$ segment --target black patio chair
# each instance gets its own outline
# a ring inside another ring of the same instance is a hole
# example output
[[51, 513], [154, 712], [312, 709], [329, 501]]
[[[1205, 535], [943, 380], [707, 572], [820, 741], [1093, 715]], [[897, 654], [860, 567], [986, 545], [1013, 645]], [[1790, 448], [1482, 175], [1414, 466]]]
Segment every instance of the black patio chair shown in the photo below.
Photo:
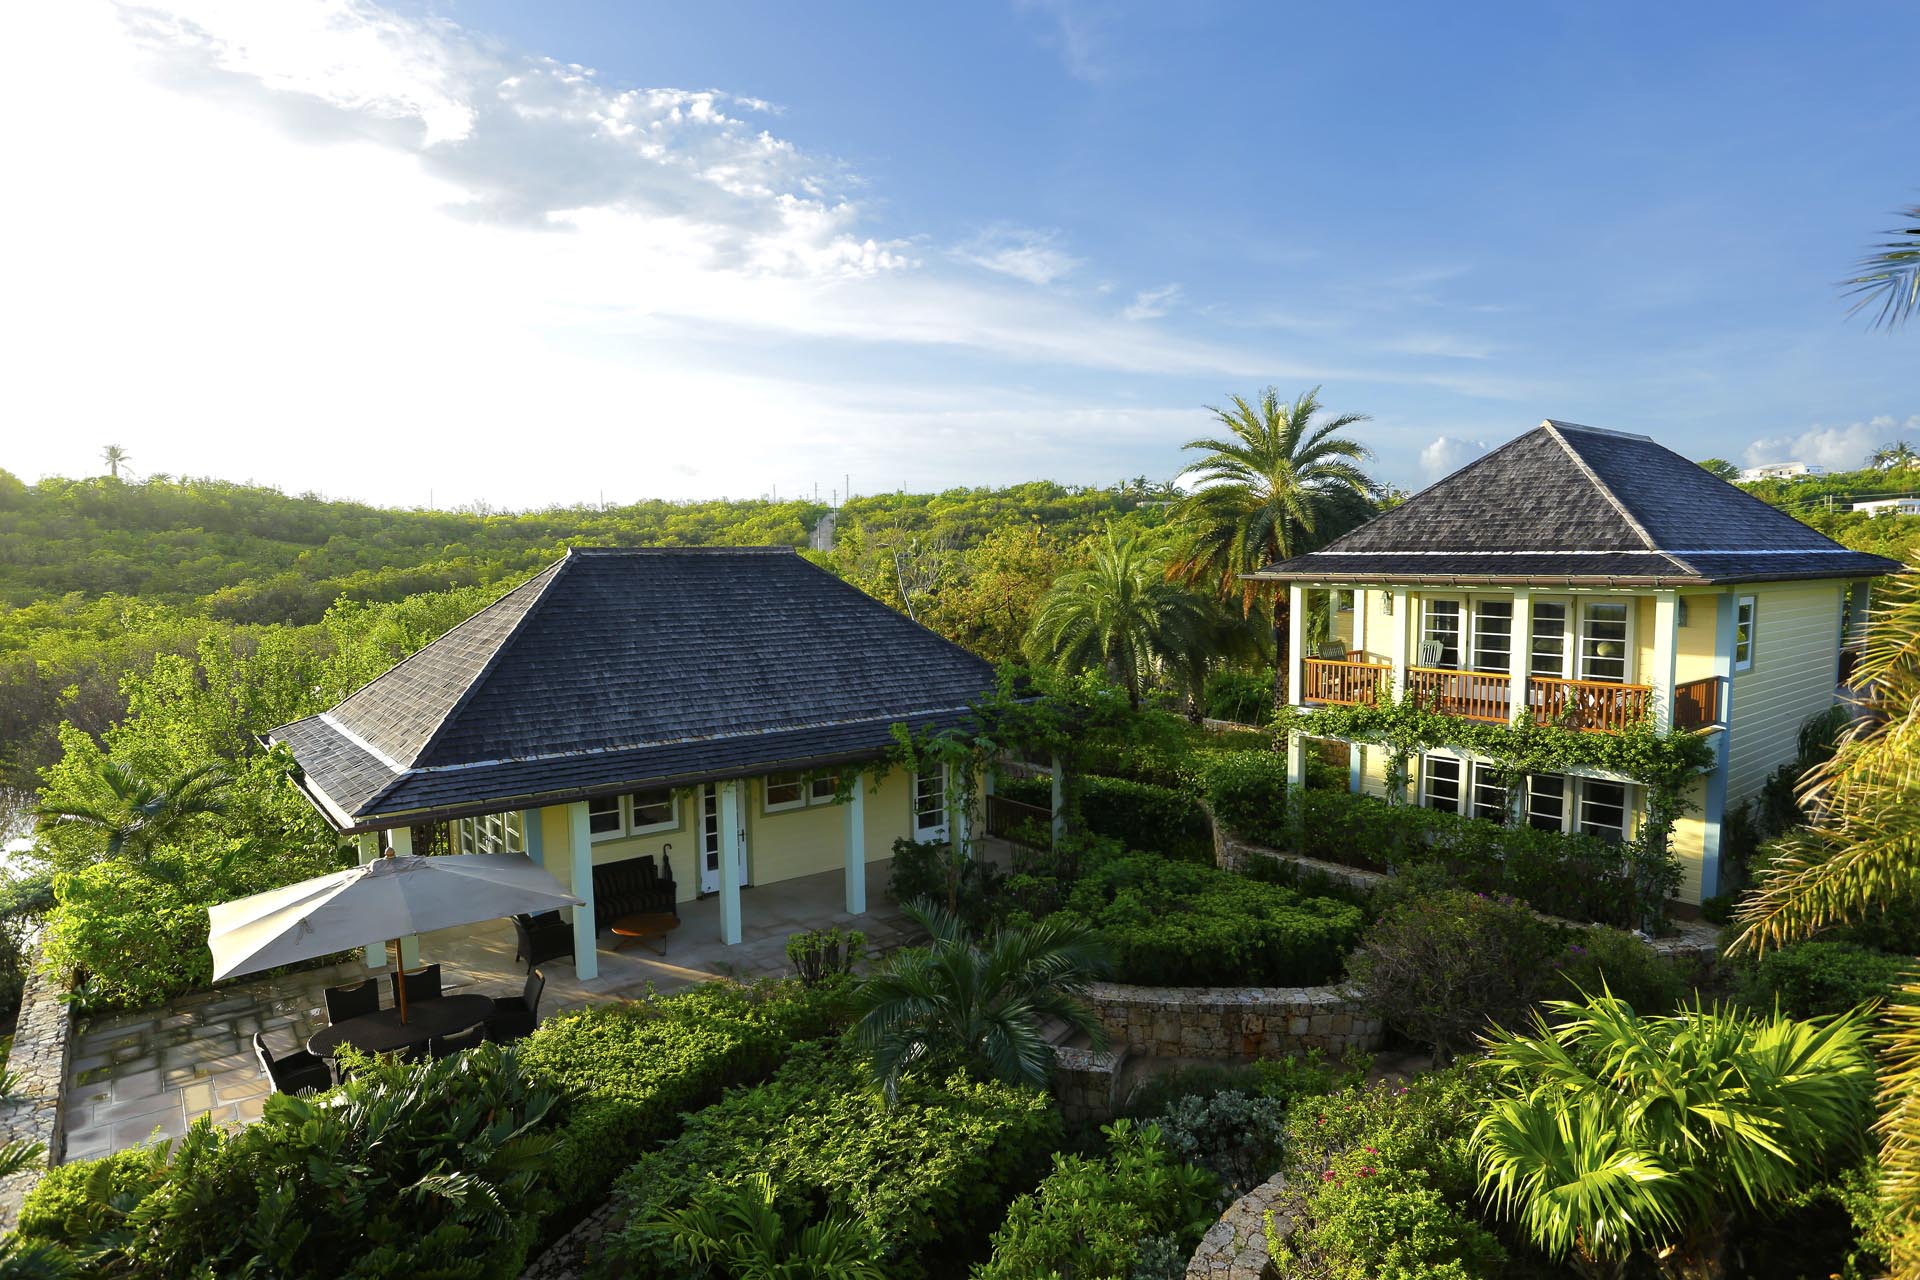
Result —
[[429, 1043], [429, 1055], [436, 1060], [450, 1057], [479, 1045], [487, 1039], [487, 1028], [484, 1023], [462, 1032], [432, 1037]]
[[[442, 997], [441, 966], [437, 963], [404, 974], [407, 1001], [411, 1004], [438, 999]], [[401, 973], [390, 974], [396, 1008], [399, 1002], [399, 996]]]
[[536, 968], [530, 972], [521, 995], [510, 997], [495, 997], [493, 1013], [487, 1018], [484, 1028], [485, 1038], [500, 1044], [510, 1043], [531, 1033], [538, 1024], [538, 1007], [545, 981], [543, 973]]
[[252, 1045], [263, 1070], [279, 1092], [292, 1094], [307, 1090], [327, 1090], [333, 1087], [333, 1076], [328, 1061], [302, 1048], [276, 1058], [266, 1045], [263, 1033], [255, 1032], [252, 1037]]
[[525, 959], [529, 972], [537, 965], [556, 959], [575, 959], [575, 940], [573, 926], [562, 919], [557, 911], [549, 911], [535, 915], [521, 914], [513, 917], [517, 938], [516, 960]]
[[358, 983], [331, 987], [325, 989], [325, 1002], [329, 1023], [336, 1023], [346, 1019], [377, 1012], [380, 1008], [377, 979], [370, 977]]

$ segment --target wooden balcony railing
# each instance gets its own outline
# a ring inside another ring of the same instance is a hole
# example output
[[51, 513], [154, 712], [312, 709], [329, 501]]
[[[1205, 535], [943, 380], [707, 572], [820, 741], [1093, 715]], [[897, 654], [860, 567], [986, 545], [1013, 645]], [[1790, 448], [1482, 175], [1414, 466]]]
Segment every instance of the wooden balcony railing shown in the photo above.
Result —
[[1390, 696], [1391, 665], [1347, 660], [1303, 659], [1303, 702], [1350, 704], [1366, 704], [1374, 701], [1376, 694], [1384, 701]]
[[987, 826], [989, 835], [1017, 844], [1044, 849], [1050, 841], [1051, 813], [1047, 807], [1034, 805], [995, 794], [986, 797]]
[[1673, 723], [1675, 728], [1686, 730], [1698, 729], [1718, 724], [1721, 718], [1721, 704], [1722, 682], [1718, 677], [1708, 677], [1676, 686], [1673, 695]]
[[1510, 718], [1510, 679], [1507, 673], [1416, 667], [1409, 667], [1406, 672], [1406, 688], [1421, 704], [1434, 711], [1467, 719], [1505, 724]]
[[1528, 682], [1530, 708], [1538, 719], [1592, 731], [1617, 732], [1646, 716], [1651, 692], [1650, 686], [1611, 682], [1538, 677], [1531, 677]]

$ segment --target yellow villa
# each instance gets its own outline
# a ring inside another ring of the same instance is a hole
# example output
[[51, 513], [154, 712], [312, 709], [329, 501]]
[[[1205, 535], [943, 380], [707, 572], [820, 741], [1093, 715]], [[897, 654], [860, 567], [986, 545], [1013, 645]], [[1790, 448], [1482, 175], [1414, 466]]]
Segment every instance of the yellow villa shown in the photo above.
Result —
[[[1693, 903], [1717, 893], [1725, 817], [1797, 754], [1800, 727], [1835, 704], [1847, 654], [1862, 639], [1871, 578], [1902, 569], [1897, 562], [1847, 549], [1643, 436], [1548, 420], [1324, 548], [1265, 568], [1255, 577], [1287, 585], [1293, 606], [1289, 669], [1281, 673], [1293, 705], [1359, 704], [1413, 695], [1434, 709], [1467, 721], [1510, 723], [1520, 713], [1600, 734], [1637, 722], [1712, 735], [1714, 762], [1693, 781], [1671, 843], [1683, 870], [1682, 898]], [[1462, 750], [1435, 746], [1411, 760], [1406, 801], [1453, 812], [1624, 841], [1634, 836], [1646, 799], [1633, 779], [1599, 770], [1529, 776], [1509, 794], [1489, 762]], [[1352, 790], [1384, 796], [1389, 787], [1386, 751], [1358, 742], [1350, 750]], [[1307, 653], [1303, 628], [1311, 603], [1326, 603], [1331, 640]], [[1305, 745], [1297, 734], [1289, 746], [1292, 781], [1303, 781]]]

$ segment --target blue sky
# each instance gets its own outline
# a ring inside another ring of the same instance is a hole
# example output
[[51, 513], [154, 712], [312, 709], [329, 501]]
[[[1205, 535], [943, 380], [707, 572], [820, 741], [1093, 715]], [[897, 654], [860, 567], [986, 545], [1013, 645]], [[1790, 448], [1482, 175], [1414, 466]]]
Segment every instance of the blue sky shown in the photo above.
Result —
[[1899, 206], [1920, 201], [1920, 103], [1910, 91], [1920, 12], [1909, 5], [921, 5], [396, 3], [179, 0], [154, 9], [89, 5], [33, 18], [49, 57], [0, 103], [44, 121], [7, 144], [38, 197], [0, 215], [27, 278], [0, 320], [23, 373], [0, 392], [5, 419], [44, 426], [6, 442], [0, 465], [28, 475], [87, 471], [108, 438], [129, 446], [137, 469], [218, 474], [389, 502], [496, 505], [834, 489], [850, 471], [857, 489], [1173, 475], [1209, 404], [1271, 384], [1364, 413], [1382, 477], [1412, 487], [1551, 416], [1646, 432], [1689, 455], [1850, 465], [1881, 440], [1920, 433], [1920, 333], [1875, 333], [1847, 318], [1834, 284]]

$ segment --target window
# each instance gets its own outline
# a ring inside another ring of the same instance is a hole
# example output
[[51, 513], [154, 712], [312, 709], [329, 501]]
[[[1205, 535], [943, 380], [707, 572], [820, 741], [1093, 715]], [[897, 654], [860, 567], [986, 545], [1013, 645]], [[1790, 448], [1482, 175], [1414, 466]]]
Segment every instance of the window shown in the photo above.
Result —
[[1471, 653], [1473, 670], [1506, 672], [1510, 670], [1513, 603], [1510, 599], [1487, 598], [1475, 600], [1473, 608]]
[[673, 829], [678, 825], [677, 804], [671, 789], [662, 789], [633, 793], [628, 799], [631, 816], [631, 832], [636, 835]]
[[837, 776], [818, 776], [811, 780], [808, 799], [809, 804], [831, 804], [836, 800], [840, 781]]
[[1534, 601], [1532, 607], [1531, 646], [1529, 673], [1535, 676], [1558, 678], [1566, 674], [1565, 662], [1568, 606], [1565, 602]]
[[916, 773], [914, 799], [916, 835], [936, 835], [945, 830], [947, 819], [946, 766], [942, 765], [933, 773]]
[[624, 828], [621, 797], [608, 796], [588, 800], [588, 826], [591, 840], [616, 838], [624, 834]]
[[1492, 765], [1477, 761], [1472, 767], [1471, 813], [1475, 817], [1503, 824], [1509, 819], [1507, 788], [1499, 782], [1496, 770]]
[[1428, 755], [1423, 758], [1422, 773], [1426, 807], [1453, 813], [1461, 812], [1461, 760], [1446, 756]]
[[1626, 836], [1627, 801], [1626, 787], [1622, 784], [1582, 779], [1579, 788], [1579, 830], [1583, 833], [1600, 837], [1610, 843], [1622, 843]]
[[525, 847], [523, 816], [519, 810], [456, 821], [451, 824], [450, 843], [455, 852], [464, 854], [524, 853]]
[[1457, 669], [1460, 661], [1462, 630], [1462, 610], [1459, 600], [1434, 599], [1426, 602], [1420, 654], [1415, 665]]
[[1561, 831], [1565, 830], [1567, 780], [1561, 775], [1529, 775], [1527, 782], [1527, 820], [1533, 827], [1550, 831]]
[[1752, 666], [1756, 610], [1756, 601], [1754, 597], [1739, 597], [1736, 607], [1736, 630], [1734, 644], [1734, 665], [1736, 670], [1746, 670]]
[[1628, 603], [1623, 601], [1588, 601], [1582, 608], [1580, 642], [1580, 678], [1590, 680], [1624, 682], [1627, 677], [1627, 661]]
[[770, 813], [802, 807], [806, 802], [807, 789], [801, 775], [797, 773], [770, 774], [765, 779], [763, 800], [765, 810]]

